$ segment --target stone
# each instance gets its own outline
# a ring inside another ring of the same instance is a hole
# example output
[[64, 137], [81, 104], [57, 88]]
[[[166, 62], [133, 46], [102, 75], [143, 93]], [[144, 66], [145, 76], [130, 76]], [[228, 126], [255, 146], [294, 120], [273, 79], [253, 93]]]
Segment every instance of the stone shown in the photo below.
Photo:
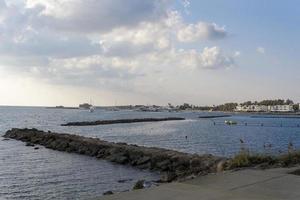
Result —
[[144, 187], [145, 180], [140, 180], [136, 182], [133, 188], [133, 190], [143, 189]]
[[112, 195], [114, 193], [111, 191], [107, 191], [102, 194], [104, 195]]
[[107, 120], [102, 120], [87, 122], [86, 121], [82, 122], [70, 122], [65, 124], [61, 124], [61, 126], [87, 126], [104, 125], [112, 124], [129, 123], [147, 122], [151, 122], [168, 121], [181, 120], [185, 120], [185, 118], [175, 117], [169, 117], [165, 118], [148, 118], [130, 119], [125, 119]]
[[168, 160], [165, 160], [156, 164], [156, 166], [157, 168], [163, 170], [161, 171], [165, 171], [169, 169], [170, 169], [170, 164], [171, 164], [170, 160], [166, 159]]
[[136, 165], [142, 165], [150, 161], [151, 158], [147, 156], [145, 156], [140, 158], [139, 158], [137, 162], [136, 161]]
[[118, 183], [124, 183], [132, 181], [134, 179], [122, 179], [118, 180]]
[[166, 172], [162, 174], [160, 180], [161, 182], [166, 183], [170, 182], [176, 179], [177, 177], [175, 173], [173, 172]]
[[27, 141], [26, 146], [31, 146], [31, 147], [35, 146], [33, 143], [29, 142], [28, 143]]

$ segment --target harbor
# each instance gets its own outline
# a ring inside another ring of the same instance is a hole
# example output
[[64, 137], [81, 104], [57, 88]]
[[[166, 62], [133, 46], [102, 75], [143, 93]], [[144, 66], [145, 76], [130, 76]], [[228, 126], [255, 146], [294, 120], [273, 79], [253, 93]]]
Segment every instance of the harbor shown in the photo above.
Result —
[[299, 13], [300, 1], [252, 1], [144, 0], [0, 0], [0, 200], [199, 200], [263, 200], [276, 199], [299, 200], [300, 168], [300, 73], [299, 60], [300, 44]]

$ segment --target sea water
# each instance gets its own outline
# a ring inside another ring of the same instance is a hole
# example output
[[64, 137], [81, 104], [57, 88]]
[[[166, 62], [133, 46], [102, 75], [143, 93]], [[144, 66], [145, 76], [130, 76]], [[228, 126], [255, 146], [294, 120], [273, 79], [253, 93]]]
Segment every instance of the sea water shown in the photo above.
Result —
[[[0, 107], [0, 136], [12, 128], [35, 128], [47, 131], [49, 130], [61, 133], [70, 133], [90, 137], [94, 137], [113, 142], [124, 142], [137, 145], [161, 147], [190, 153], [207, 154], [222, 156], [232, 156], [239, 152], [241, 148], [247, 148], [250, 152], [273, 154], [286, 153], [290, 144], [296, 149], [300, 149], [300, 119], [281, 116], [274, 118], [263, 115], [256, 116], [239, 114], [228, 117], [211, 119], [202, 119], [198, 116], [218, 115], [223, 113], [191, 112], [140, 112], [127, 110], [123, 111], [108, 111], [98, 108], [92, 114], [86, 110], [68, 109], [50, 109], [34, 107]], [[41, 147], [37, 150], [32, 147], [27, 147], [23, 142], [12, 140], [4, 140], [1, 136], [0, 141], [0, 199], [92, 199], [99, 196], [104, 192], [110, 190], [117, 192], [130, 190], [136, 181], [142, 179], [149, 181], [159, 180], [159, 174], [140, 170], [131, 167], [118, 165], [91, 157], [52, 150]], [[74, 121], [88, 121], [113, 119], [144, 118], [147, 117], [186, 117], [185, 121], [172, 121], [106, 125], [102, 126], [70, 127], [64, 127], [59, 124]], [[238, 125], [225, 125], [224, 120], [238, 121]]]

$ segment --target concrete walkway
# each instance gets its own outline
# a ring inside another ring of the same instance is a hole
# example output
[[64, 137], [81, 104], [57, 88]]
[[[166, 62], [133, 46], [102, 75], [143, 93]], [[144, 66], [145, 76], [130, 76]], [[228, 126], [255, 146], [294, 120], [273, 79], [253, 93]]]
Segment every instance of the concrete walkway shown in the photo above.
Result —
[[100, 200], [214, 200], [218, 199], [223, 200], [247, 200], [251, 199], [282, 200], [300, 200], [300, 176], [287, 174], [297, 168], [286, 169], [278, 168], [280, 169], [260, 170], [249, 169], [233, 172], [229, 172], [213, 175], [209, 175], [201, 177], [181, 183], [172, 183], [150, 188], [149, 189], [139, 190], [101, 197]]

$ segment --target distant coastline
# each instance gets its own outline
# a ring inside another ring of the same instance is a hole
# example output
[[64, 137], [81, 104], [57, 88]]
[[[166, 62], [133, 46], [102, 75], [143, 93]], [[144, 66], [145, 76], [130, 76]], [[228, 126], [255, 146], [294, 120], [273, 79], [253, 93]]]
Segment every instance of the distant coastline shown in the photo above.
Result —
[[44, 107], [47, 109], [80, 109], [77, 107], [70, 107], [60, 106], [56, 106], [54, 107]]

